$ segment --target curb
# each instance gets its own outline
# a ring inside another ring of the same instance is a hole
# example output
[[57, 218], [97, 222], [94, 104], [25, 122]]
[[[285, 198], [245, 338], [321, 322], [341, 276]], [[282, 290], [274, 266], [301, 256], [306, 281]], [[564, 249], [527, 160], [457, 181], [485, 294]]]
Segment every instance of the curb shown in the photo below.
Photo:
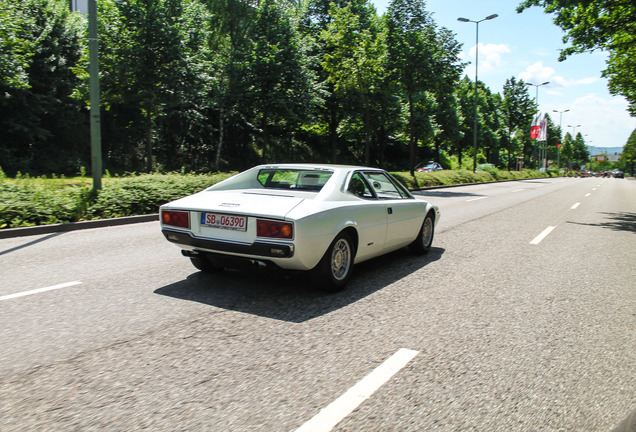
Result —
[[150, 215], [133, 216], [105, 219], [78, 222], [35, 226], [29, 227], [11, 228], [0, 230], [0, 239], [19, 237], [42, 234], [46, 234], [79, 230], [85, 229], [106, 227], [144, 222], [156, 221], [160, 220], [158, 214], [148, 214]]

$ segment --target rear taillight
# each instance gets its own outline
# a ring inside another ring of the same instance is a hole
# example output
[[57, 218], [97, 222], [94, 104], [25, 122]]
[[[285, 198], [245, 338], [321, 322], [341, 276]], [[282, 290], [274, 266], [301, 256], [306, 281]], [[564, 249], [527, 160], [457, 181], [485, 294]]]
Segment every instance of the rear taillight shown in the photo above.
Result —
[[163, 210], [161, 213], [161, 220], [164, 225], [168, 225], [183, 228], [190, 229], [190, 223], [189, 212], [185, 211], [179, 211]]
[[257, 236], [262, 237], [276, 238], [289, 239], [293, 239], [293, 223], [269, 220], [257, 219]]

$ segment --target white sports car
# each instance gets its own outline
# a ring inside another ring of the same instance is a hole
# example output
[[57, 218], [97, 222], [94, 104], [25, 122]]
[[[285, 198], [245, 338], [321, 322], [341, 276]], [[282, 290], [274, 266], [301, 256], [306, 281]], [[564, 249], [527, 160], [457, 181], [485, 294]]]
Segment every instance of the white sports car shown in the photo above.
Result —
[[196, 268], [208, 272], [216, 271], [239, 261], [246, 261], [263, 266], [276, 266], [282, 269], [312, 271], [320, 288], [333, 291], [342, 289], [351, 277], [353, 265], [407, 246], [415, 253], [424, 254], [430, 249], [440, 213], [438, 207], [416, 198], [398, 181], [384, 170], [357, 166], [294, 164], [269, 164], [257, 166], [218, 183], [201, 192], [163, 205], [160, 209], [161, 228], [166, 239], [178, 245]]

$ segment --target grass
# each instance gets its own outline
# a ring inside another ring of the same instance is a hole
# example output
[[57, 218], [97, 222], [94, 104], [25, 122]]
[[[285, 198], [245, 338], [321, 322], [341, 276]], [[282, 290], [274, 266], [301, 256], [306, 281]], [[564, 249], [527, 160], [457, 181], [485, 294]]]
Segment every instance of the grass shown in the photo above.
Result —
[[[198, 174], [154, 174], [132, 175], [124, 177], [105, 177], [102, 182], [102, 190], [98, 192], [92, 191], [92, 179], [84, 177], [64, 178], [33, 178], [21, 176], [14, 179], [6, 178], [0, 170], [0, 229], [108, 218], [156, 213], [161, 204], [195, 193], [236, 173]], [[411, 189], [438, 186], [505, 180], [545, 177], [550, 175], [529, 170], [512, 172], [495, 170], [473, 172], [466, 170], [447, 170], [429, 173], [416, 173], [415, 179], [407, 172], [398, 172], [392, 173]]]

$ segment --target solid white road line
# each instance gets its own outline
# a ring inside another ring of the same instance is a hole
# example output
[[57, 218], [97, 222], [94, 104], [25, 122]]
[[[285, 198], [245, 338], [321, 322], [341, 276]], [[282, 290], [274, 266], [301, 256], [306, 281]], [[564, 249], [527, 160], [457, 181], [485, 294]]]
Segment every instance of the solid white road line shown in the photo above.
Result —
[[581, 203], [579, 202], [575, 203], [571, 208], [571, 210], [573, 210], [577, 208]]
[[549, 226], [540, 234], [531, 241], [530, 244], [536, 245], [538, 244], [554, 230], [556, 228], [553, 226]]
[[352, 387], [346, 392], [322, 410], [319, 413], [296, 430], [296, 432], [328, 432], [347, 416], [414, 358], [420, 352], [402, 348], [386, 360], [368, 375]]
[[470, 202], [479, 200], [489, 198], [487, 197], [483, 196], [485, 197], [479, 197], [467, 200], [467, 202]]
[[36, 289], [8, 295], [0, 296], [0, 301], [3, 301], [21, 297], [27, 296], [44, 292], [63, 288], [77, 285], [82, 283], [78, 281], [72, 281], [74, 282], [69, 282], [56, 285], [48, 287]]

